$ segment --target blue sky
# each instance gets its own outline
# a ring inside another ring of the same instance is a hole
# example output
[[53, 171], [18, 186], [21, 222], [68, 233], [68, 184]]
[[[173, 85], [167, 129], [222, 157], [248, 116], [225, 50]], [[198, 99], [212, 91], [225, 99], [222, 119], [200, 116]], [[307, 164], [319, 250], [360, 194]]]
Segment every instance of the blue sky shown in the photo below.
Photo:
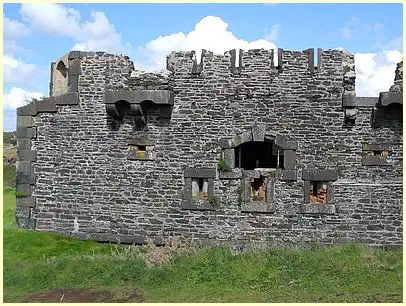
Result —
[[49, 64], [72, 49], [87, 50], [99, 50], [129, 54], [138, 69], [155, 70], [164, 69], [165, 56], [172, 50], [205, 48], [218, 53], [234, 48], [278, 48], [300, 50], [308, 48], [343, 48], [356, 55], [357, 79], [357, 96], [375, 96], [392, 85], [396, 63], [402, 58], [402, 4], [193, 4], [73, 4], [4, 4], [3, 20], [4, 48], [3, 68], [4, 72], [4, 127], [7, 131], [15, 129], [15, 108], [21, 106], [28, 97], [48, 96]]

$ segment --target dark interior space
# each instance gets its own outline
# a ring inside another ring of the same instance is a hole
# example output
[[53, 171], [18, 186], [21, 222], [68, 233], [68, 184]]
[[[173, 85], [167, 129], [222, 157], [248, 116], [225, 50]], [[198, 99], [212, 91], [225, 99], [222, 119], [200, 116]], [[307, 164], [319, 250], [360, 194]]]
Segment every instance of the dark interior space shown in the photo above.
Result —
[[[256, 168], [277, 168], [278, 164], [278, 157], [277, 150], [273, 149], [273, 142], [255, 142], [251, 141], [251, 142], [244, 143], [239, 146], [235, 148], [235, 163], [236, 167], [242, 168], [246, 170], [252, 170]], [[281, 149], [279, 152], [279, 168], [283, 168], [283, 152]]]

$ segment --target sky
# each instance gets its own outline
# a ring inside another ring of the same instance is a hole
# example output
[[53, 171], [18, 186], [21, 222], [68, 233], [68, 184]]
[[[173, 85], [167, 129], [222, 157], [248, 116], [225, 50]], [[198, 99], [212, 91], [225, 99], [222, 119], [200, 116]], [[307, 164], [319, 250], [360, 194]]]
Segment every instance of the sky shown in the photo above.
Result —
[[402, 4], [304, 4], [136, 4], [73, 4], [39, 4], [25, 3], [21, 4], [3, 4], [3, 119], [5, 131], [14, 131], [16, 124], [16, 108], [26, 104], [30, 98], [49, 96], [50, 63], [72, 50], [102, 51], [127, 54], [135, 64], [136, 69], [155, 71], [165, 69], [166, 55], [175, 50], [197, 50], [205, 49], [221, 54], [230, 49], [282, 48], [288, 50], [303, 50], [309, 48], [344, 49], [355, 55], [357, 96], [378, 96], [380, 91], [387, 91], [393, 83], [396, 64], [402, 60], [403, 49], [402, 18]]

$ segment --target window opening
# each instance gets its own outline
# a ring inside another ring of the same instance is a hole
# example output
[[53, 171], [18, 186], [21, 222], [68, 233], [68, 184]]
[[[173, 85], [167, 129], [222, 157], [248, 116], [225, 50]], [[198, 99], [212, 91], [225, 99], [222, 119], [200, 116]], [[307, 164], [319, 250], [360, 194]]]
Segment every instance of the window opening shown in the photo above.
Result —
[[244, 143], [239, 146], [235, 148], [235, 163], [236, 167], [242, 168], [246, 170], [253, 170], [256, 168], [279, 168], [283, 169], [284, 159], [282, 150], [272, 142], [256, 142], [252, 141], [250, 142]]
[[387, 151], [373, 150], [371, 151], [367, 151], [367, 153], [366, 154], [370, 156], [380, 156], [385, 158], [385, 160], [391, 161], [392, 159], [392, 153], [391, 151]]
[[192, 198], [195, 200], [208, 200], [208, 179], [200, 178], [195, 178], [193, 179], [192, 180]]
[[325, 182], [320, 182], [314, 181], [316, 182], [311, 182], [310, 187], [310, 201], [311, 203], [320, 204], [327, 204], [327, 183]]
[[262, 176], [259, 177], [261, 178], [255, 178], [251, 180], [251, 200], [254, 201], [266, 201], [266, 197], [265, 178]]

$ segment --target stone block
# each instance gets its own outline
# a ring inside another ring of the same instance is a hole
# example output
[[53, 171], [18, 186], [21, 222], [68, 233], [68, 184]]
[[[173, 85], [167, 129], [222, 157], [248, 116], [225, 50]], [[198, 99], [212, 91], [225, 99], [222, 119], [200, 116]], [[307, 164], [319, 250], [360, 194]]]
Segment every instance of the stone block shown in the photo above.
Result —
[[387, 163], [385, 157], [381, 156], [373, 156], [367, 155], [362, 157], [362, 165], [365, 166], [382, 166], [387, 165]]
[[288, 170], [292, 170], [296, 169], [296, 152], [293, 150], [284, 150], [284, 169]]
[[376, 143], [363, 143], [362, 146], [362, 151], [383, 151], [388, 150], [388, 145], [386, 143], [382, 144]]
[[32, 191], [31, 189], [31, 185], [30, 184], [22, 183], [18, 183], [17, 181], [16, 186], [16, 193], [20, 193], [25, 195], [30, 196]]
[[360, 106], [375, 107], [378, 102], [378, 97], [355, 97], [355, 106]]
[[17, 116], [17, 128], [20, 127], [32, 127], [34, 125], [34, 121], [32, 116]]
[[252, 137], [253, 141], [258, 141], [263, 142], [265, 137], [265, 134], [266, 124], [261, 123], [257, 123], [252, 126]]
[[276, 145], [282, 148], [284, 148], [287, 141], [286, 137], [285, 137], [281, 135], [277, 135], [275, 138], [274, 142], [275, 144]]
[[75, 76], [75, 75], [73, 76], [68, 76], [68, 93], [77, 93], [79, 90], [79, 76]]
[[80, 58], [74, 58], [69, 60], [69, 70], [68, 77], [77, 76], [81, 74], [80, 65]]
[[17, 153], [17, 159], [20, 161], [36, 161], [36, 151], [34, 150], [18, 150]]
[[235, 154], [234, 149], [225, 149], [223, 152], [223, 157], [225, 162], [231, 169], [235, 167]]
[[231, 172], [219, 172], [219, 179], [228, 179], [226, 180], [241, 179], [242, 177], [242, 173], [241, 169], [233, 169], [233, 171]]
[[308, 181], [334, 181], [338, 179], [338, 174], [336, 170], [332, 169], [303, 169], [302, 174], [302, 179]]
[[31, 213], [31, 209], [30, 206], [16, 206], [16, 213], [15, 211], [16, 217], [21, 218], [29, 218]]
[[16, 164], [16, 172], [18, 173], [22, 173], [31, 174], [32, 172], [31, 162], [29, 161], [17, 161]]
[[33, 102], [24, 106], [17, 108], [17, 116], [31, 116], [36, 115], [35, 107]]
[[47, 98], [43, 100], [39, 101], [35, 101], [35, 109], [37, 113], [46, 112], [57, 112], [56, 103], [55, 105], [55, 100], [52, 96], [51, 98]]
[[243, 169], [242, 172], [243, 179], [244, 178], [260, 178], [261, 173], [257, 170], [247, 170]]
[[16, 216], [16, 221], [17, 227], [24, 229], [35, 230], [36, 226], [36, 220], [34, 219], [23, 217]]
[[232, 139], [233, 147], [236, 147], [244, 143], [249, 142], [253, 140], [252, 132], [251, 131], [247, 131], [237, 135]]
[[188, 168], [184, 170], [184, 177], [187, 178], [191, 177], [192, 178], [215, 178], [216, 176], [216, 169], [208, 168]]
[[285, 181], [296, 181], [297, 179], [297, 170], [292, 170], [278, 169], [276, 173], [276, 175], [277, 179]]
[[31, 174], [24, 173], [18, 172], [20, 173], [16, 173], [16, 183], [19, 184], [28, 184], [32, 185], [36, 183], [36, 175], [31, 173]]
[[62, 94], [58, 96], [54, 97], [55, 103], [57, 105], [78, 105], [79, 103], [79, 96], [77, 92], [71, 92], [63, 94]]
[[343, 108], [350, 107], [355, 107], [356, 105], [356, 101], [355, 96], [356, 96], [355, 92], [351, 91], [345, 91], [344, 93], [343, 91], [342, 102], [342, 106]]
[[16, 137], [19, 138], [36, 138], [36, 127], [17, 127], [16, 133]]
[[308, 68], [310, 73], [313, 74], [314, 72], [314, 49], [312, 48], [310, 48], [304, 51], [307, 53], [308, 59]]
[[17, 197], [16, 200], [16, 207], [30, 207], [32, 208], [36, 206], [36, 197], [30, 196], [26, 197]]
[[336, 212], [336, 208], [334, 204], [328, 204], [324, 205], [320, 204], [314, 204], [310, 203], [308, 204], [301, 204], [301, 208], [300, 212], [303, 214], [335, 214]]
[[83, 54], [81, 54], [85, 52], [79, 51], [72, 51], [70, 52], [69, 52], [68, 56], [68, 60], [77, 59], [79, 59], [83, 57]]
[[31, 148], [31, 138], [17, 138], [17, 151], [22, 150], [30, 150]]
[[232, 139], [226, 138], [221, 138], [219, 142], [220, 142], [220, 146], [222, 149], [226, 149], [233, 148], [233, 144]]

